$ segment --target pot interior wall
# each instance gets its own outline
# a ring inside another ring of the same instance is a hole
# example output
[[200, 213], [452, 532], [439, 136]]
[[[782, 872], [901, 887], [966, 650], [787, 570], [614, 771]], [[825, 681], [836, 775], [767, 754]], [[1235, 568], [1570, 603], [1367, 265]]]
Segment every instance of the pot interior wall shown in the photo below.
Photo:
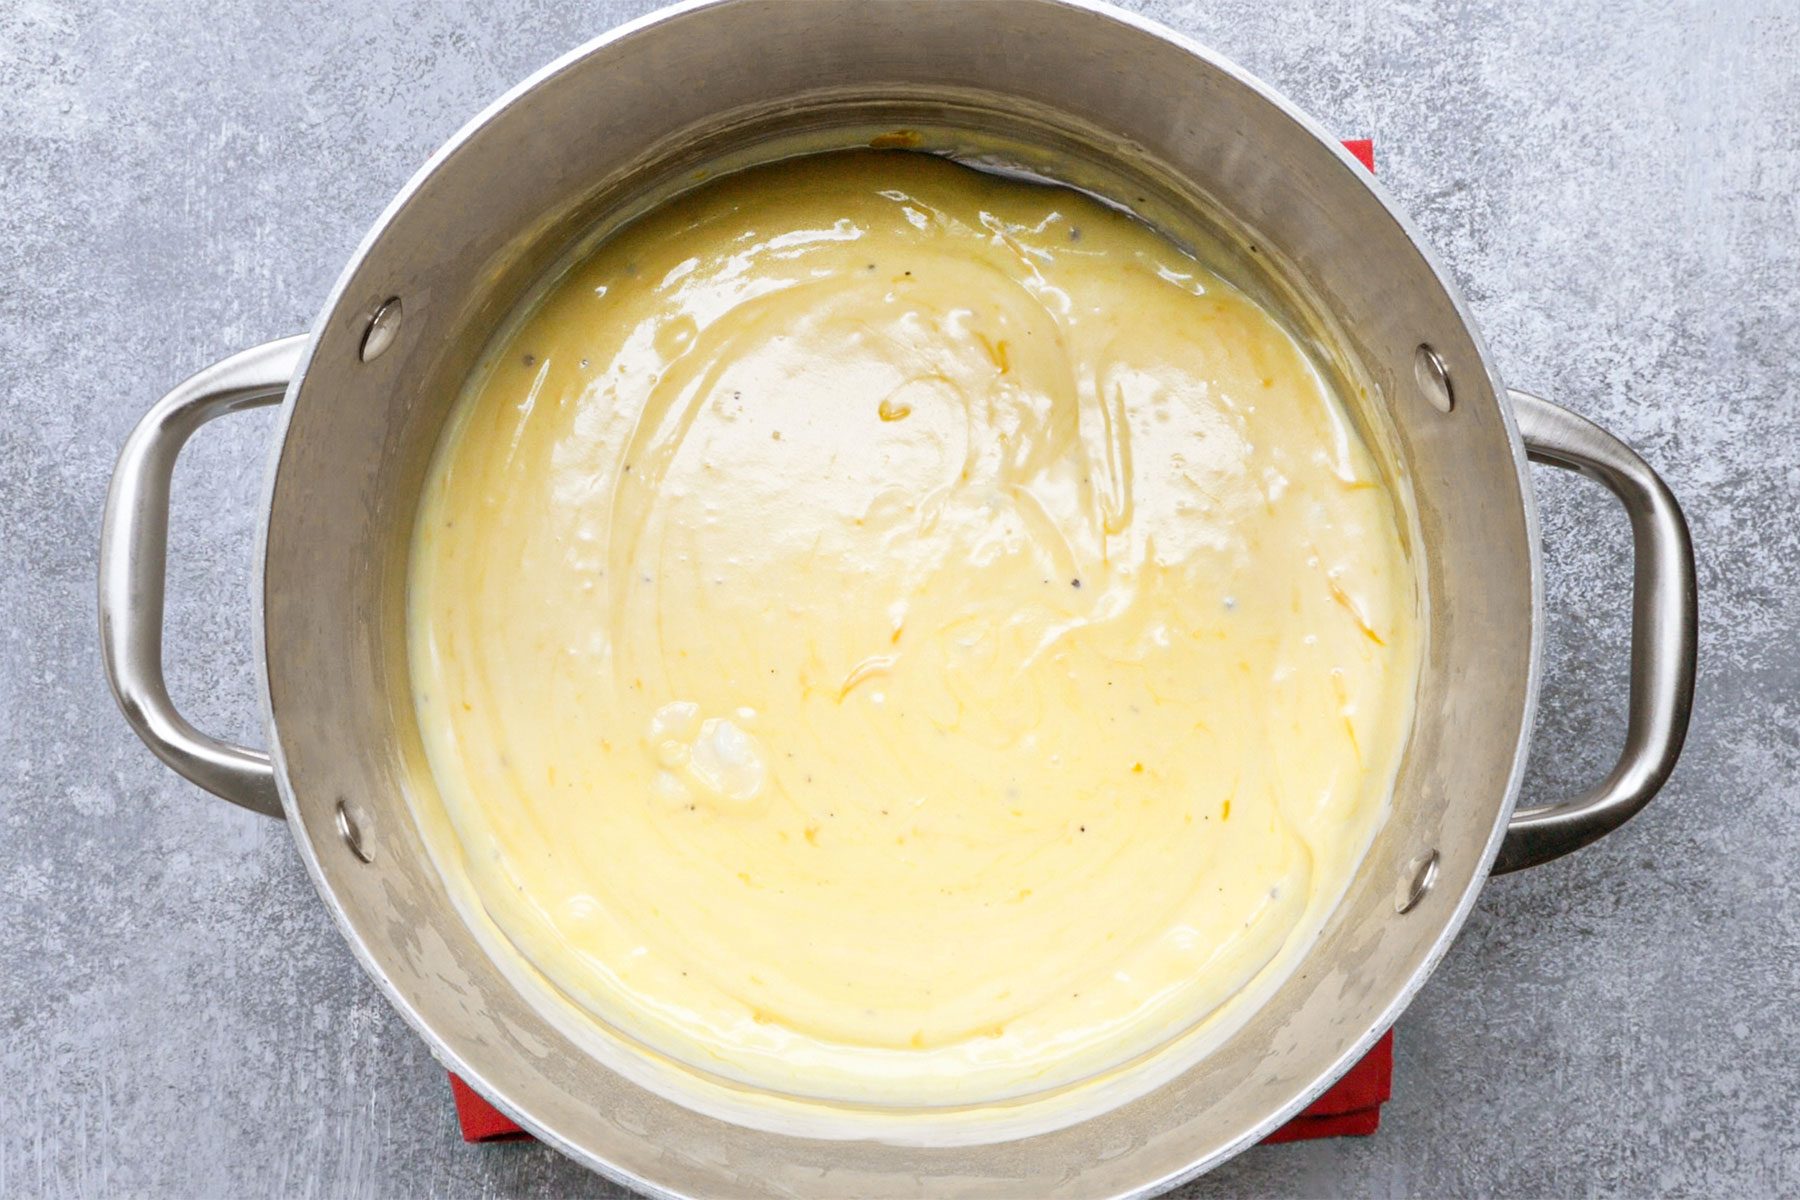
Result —
[[[562, 62], [425, 168], [340, 283], [290, 405], [273, 487], [264, 565], [264, 631], [270, 714], [302, 848], [356, 948], [409, 1018], [486, 1091], [583, 1159], [658, 1189], [786, 1195], [899, 1195], [948, 1186], [972, 1195], [1096, 1194], [1141, 1189], [1231, 1153], [1305, 1099], [1385, 1026], [1457, 927], [1498, 843], [1527, 727], [1533, 678], [1533, 533], [1516, 449], [1485, 360], [1457, 303], [1408, 234], [1347, 159], [1238, 74], [1113, 15], [1041, 0], [946, 6], [927, 0], [827, 6], [732, 0], [653, 19]], [[443, 421], [479, 351], [522, 295], [584, 235], [619, 222], [708, 167], [720, 169], [898, 128], [966, 132], [939, 136], [1081, 186], [1130, 187], [1129, 206], [1157, 224], [1231, 249], [1247, 279], [1318, 337], [1319, 354], [1357, 396], [1366, 437], [1412, 491], [1430, 624], [1415, 727], [1391, 815], [1342, 905], [1304, 966], [1219, 1052], [1149, 1095], [1085, 1124], [1002, 1145], [925, 1150], [772, 1137], [701, 1116], [634, 1085], [593, 1062], [515, 993], [455, 913], [411, 814], [408, 797], [429, 786], [409, 698], [402, 622], [405, 556], [420, 481]], [[1456, 385], [1453, 412], [1432, 409], [1413, 380], [1415, 347], [1435, 346]], [[358, 356], [366, 318], [391, 295], [405, 304], [399, 342], [370, 364]], [[1440, 854], [1436, 886], [1405, 915], [1394, 902], [1418, 855]], [[336, 833], [339, 801], [354, 811], [373, 861], [361, 862]]]

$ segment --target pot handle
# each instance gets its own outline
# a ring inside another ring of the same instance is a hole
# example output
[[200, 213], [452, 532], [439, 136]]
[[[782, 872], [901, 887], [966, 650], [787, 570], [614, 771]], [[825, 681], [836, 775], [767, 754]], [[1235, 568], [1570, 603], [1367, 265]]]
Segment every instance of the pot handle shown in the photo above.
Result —
[[1514, 813], [1493, 870], [1496, 874], [1539, 865], [1585, 846], [1621, 825], [1649, 802], [1673, 771], [1688, 729], [1695, 677], [1698, 629], [1695, 566], [1688, 528], [1674, 496], [1658, 475], [1627, 445], [1587, 419], [1537, 396], [1513, 389], [1509, 399], [1530, 460], [1580, 472], [1604, 485], [1624, 505], [1632, 525], [1634, 572], [1628, 723], [1624, 748], [1608, 776], [1568, 802], [1522, 809]]
[[99, 608], [102, 654], [109, 685], [128, 722], [157, 757], [191, 782], [251, 811], [279, 818], [282, 808], [271, 760], [267, 752], [223, 742], [198, 730], [177, 711], [167, 691], [162, 660], [165, 573], [171, 476], [182, 447], [199, 427], [218, 416], [279, 402], [296, 370], [308, 338], [298, 335], [247, 349], [193, 375], [157, 402], [129, 435], [114, 470], [103, 515], [99, 573]]

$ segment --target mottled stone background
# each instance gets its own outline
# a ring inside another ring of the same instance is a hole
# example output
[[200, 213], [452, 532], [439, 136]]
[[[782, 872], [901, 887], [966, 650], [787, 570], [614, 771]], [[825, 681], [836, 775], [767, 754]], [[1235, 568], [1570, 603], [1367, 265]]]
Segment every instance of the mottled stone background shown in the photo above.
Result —
[[[308, 884], [285, 829], [206, 797], [154, 762], [112, 708], [97, 662], [94, 575], [101, 501], [116, 449], [149, 402], [188, 372], [258, 340], [303, 330], [365, 227], [426, 155], [490, 98], [556, 54], [646, 7], [629, 1], [0, 0], [0, 858], [0, 1196], [613, 1195], [607, 1184], [541, 1147], [459, 1144], [442, 1072], [353, 963]], [[1396, 1093], [1378, 1137], [1250, 1151], [1188, 1195], [1705, 1194], [1739, 1197], [1800, 1193], [1800, 812], [1796, 626], [1800, 623], [1800, 17], [1792, 3], [1212, 0], [1142, 6], [1245, 63], [1342, 134], [1377, 138], [1381, 173], [1461, 281], [1506, 378], [1590, 414], [1640, 447], [1685, 502], [1700, 555], [1703, 652], [1693, 736], [1665, 795], [1622, 832], [1572, 859], [1489, 884], [1466, 932], [1400, 1025]], [[248, 580], [268, 414], [209, 426], [178, 471], [169, 617], [174, 693], [203, 728], [255, 737]], [[1540, 471], [1551, 614], [1548, 677], [1527, 794], [1557, 797], [1600, 774], [1622, 730], [1629, 573], [1624, 519], [1594, 486]]]

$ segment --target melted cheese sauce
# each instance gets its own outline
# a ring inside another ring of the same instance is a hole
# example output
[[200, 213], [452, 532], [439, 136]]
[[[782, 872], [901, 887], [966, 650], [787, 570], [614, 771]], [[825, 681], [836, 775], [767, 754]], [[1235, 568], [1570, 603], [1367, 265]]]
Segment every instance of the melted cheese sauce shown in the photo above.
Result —
[[605, 1026], [715, 1076], [791, 1095], [918, 1107], [996, 1101], [1093, 1077], [1194, 1028], [1252, 982], [1291, 968], [1344, 890], [1385, 810], [1408, 728], [1418, 665], [1415, 588], [1394, 503], [1339, 403], [1289, 333], [1255, 302], [1142, 224], [1074, 192], [998, 178], [918, 154], [852, 153], [798, 160], [713, 181], [623, 229], [553, 285], [497, 343], [465, 394], [432, 468], [414, 542], [408, 603], [414, 697], [430, 763], [474, 894], [519, 954]]

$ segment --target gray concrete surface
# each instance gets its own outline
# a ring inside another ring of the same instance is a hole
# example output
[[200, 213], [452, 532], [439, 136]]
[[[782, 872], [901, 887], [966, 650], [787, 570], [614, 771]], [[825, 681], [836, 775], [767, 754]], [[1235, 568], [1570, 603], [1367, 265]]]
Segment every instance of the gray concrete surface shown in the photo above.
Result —
[[[492, 96], [555, 54], [647, 6], [632, 2], [281, 0], [242, 6], [215, 0], [0, 0], [0, 847], [0, 1196], [455, 1196], [616, 1194], [543, 1147], [460, 1145], [443, 1076], [341, 947], [281, 827], [212, 802], [154, 762], [112, 709], [97, 660], [93, 594], [99, 510], [113, 456], [133, 421], [166, 386], [229, 351], [304, 327], [367, 223], [427, 153]], [[1790, 4], [1594, 0], [1566, 3], [1210, 0], [1142, 6], [1257, 70], [1338, 131], [1376, 137], [1382, 174], [1459, 276], [1506, 376], [1594, 416], [1641, 447], [1684, 499], [1701, 555], [1703, 657], [1693, 738], [1667, 793], [1628, 828], [1575, 858], [1488, 885], [1466, 933], [1400, 1025], [1395, 1098], [1375, 1138], [1250, 1151], [1187, 1195], [1792, 1195], [1800, 1192], [1800, 894], [1800, 699], [1800, 359], [1800, 18]], [[246, 589], [268, 420], [260, 415], [207, 429], [178, 473], [170, 616], [174, 692], [203, 727], [250, 737], [255, 726]], [[1628, 559], [1623, 520], [1590, 485], [1540, 473], [1552, 614], [1548, 677], [1528, 793], [1554, 797], [1599, 774], [1622, 729]]]

